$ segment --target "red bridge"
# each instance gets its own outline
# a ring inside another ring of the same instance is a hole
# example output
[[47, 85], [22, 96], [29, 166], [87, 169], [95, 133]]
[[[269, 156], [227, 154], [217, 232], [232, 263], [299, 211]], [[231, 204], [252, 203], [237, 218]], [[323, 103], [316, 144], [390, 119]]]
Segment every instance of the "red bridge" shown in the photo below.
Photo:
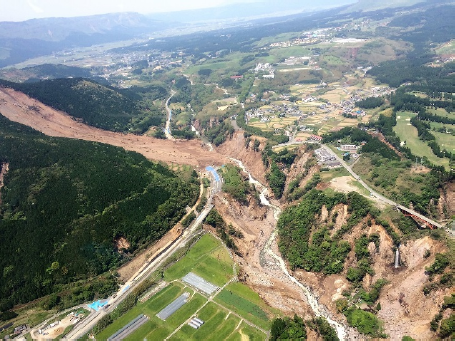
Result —
[[422, 228], [429, 228], [431, 229], [440, 228], [444, 227], [442, 225], [418, 213], [405, 207], [401, 205], [397, 205], [396, 208], [402, 212], [405, 216], [408, 216], [414, 219], [417, 223], [421, 225]]

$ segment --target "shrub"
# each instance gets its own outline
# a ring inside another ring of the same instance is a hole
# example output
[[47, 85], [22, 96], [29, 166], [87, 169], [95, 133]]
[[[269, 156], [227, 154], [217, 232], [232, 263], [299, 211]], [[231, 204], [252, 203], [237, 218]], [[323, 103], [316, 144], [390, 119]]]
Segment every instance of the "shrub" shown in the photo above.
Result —
[[449, 260], [447, 255], [445, 254], [437, 253], [439, 254], [436, 254], [434, 263], [429, 267], [425, 269], [429, 275], [438, 274], [442, 273], [449, 264]]
[[349, 325], [355, 327], [359, 332], [376, 337], [380, 336], [380, 322], [377, 317], [373, 314], [369, 312], [364, 311], [360, 309], [351, 307], [345, 313]]

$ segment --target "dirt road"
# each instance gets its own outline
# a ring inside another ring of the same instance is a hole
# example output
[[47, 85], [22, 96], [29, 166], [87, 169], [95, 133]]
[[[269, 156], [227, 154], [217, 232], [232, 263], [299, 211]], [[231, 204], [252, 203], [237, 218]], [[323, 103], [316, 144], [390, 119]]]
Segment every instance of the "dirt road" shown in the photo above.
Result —
[[31, 98], [20, 92], [5, 88], [0, 88], [0, 113], [12, 121], [18, 122], [31, 127], [49, 136], [64, 137], [105, 143], [124, 148], [124, 149], [137, 152], [149, 159], [168, 163], [185, 164], [202, 167], [209, 165], [220, 165], [226, 162], [225, 157], [215, 151], [210, 151], [197, 140], [185, 141], [173, 141], [156, 139], [152, 137], [118, 133], [98, 129], [76, 121], [67, 114], [49, 107], [36, 100]]

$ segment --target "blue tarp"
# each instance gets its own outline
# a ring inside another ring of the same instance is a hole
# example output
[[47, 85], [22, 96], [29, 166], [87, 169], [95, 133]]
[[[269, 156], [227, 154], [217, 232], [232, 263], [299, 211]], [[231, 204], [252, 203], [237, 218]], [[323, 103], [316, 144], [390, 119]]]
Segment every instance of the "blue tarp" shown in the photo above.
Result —
[[210, 166], [207, 166], [206, 169], [207, 171], [211, 172], [217, 182], [221, 181], [220, 180], [220, 178], [218, 174], [214, 168]]
[[88, 305], [88, 307], [96, 311], [97, 311], [108, 303], [108, 300], [103, 300], [105, 301], [98, 300]]

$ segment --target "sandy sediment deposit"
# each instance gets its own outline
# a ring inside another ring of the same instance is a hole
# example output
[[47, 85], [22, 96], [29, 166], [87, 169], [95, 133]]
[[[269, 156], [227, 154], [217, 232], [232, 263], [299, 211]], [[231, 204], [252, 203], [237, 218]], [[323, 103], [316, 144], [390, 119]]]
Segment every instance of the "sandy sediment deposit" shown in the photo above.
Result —
[[72, 138], [109, 144], [140, 153], [149, 159], [168, 163], [185, 164], [203, 167], [210, 165], [220, 165], [225, 162], [225, 158], [215, 151], [210, 151], [197, 140], [183, 141], [173, 141], [157, 139], [146, 136], [119, 133], [98, 129], [76, 121], [70, 116], [63, 112], [54, 109], [20, 92], [7, 88], [0, 88], [0, 113], [12, 121], [18, 122], [31, 127], [49, 136]]

